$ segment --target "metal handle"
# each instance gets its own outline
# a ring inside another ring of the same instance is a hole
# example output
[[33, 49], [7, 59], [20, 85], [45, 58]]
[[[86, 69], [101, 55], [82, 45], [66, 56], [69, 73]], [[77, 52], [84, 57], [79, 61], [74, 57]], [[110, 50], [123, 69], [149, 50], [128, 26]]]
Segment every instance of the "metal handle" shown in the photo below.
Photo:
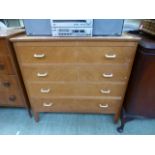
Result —
[[47, 72], [43, 73], [39, 73], [38, 71], [37, 76], [40, 77], [45, 77], [49, 74]]
[[103, 94], [110, 94], [111, 90], [110, 89], [106, 90], [102, 89], [99, 91]]
[[50, 89], [48, 88], [41, 88], [40, 91], [42, 93], [49, 93], [50, 91]]
[[99, 107], [102, 108], [108, 108], [110, 106], [108, 104], [102, 105], [104, 104], [99, 104]]
[[52, 106], [54, 104], [52, 102], [48, 103], [44, 102], [43, 105], [43, 106], [48, 107]]
[[114, 77], [113, 76], [113, 74], [111, 73], [103, 73], [102, 76], [108, 78]]
[[106, 59], [107, 58], [111, 58], [110, 59], [116, 58], [116, 54], [105, 54]]
[[36, 52], [33, 56], [33, 57], [38, 58], [44, 58], [45, 56], [45, 54], [41, 53], [43, 54], [36, 54]]

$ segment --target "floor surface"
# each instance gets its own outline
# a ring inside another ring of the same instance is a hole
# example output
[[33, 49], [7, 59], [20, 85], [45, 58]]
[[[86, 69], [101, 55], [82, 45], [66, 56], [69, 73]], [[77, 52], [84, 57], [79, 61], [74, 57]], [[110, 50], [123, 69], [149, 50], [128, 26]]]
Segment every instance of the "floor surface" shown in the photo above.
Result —
[[41, 113], [40, 116], [40, 120], [37, 124], [32, 116], [32, 118], [30, 118], [26, 110], [25, 109], [17, 108], [0, 108], [0, 135], [123, 135], [121, 134], [130, 135], [151, 135], [155, 134], [155, 119], [135, 120], [128, 123], [126, 125], [124, 129], [124, 132], [120, 134], [116, 130], [116, 128], [120, 125], [120, 121], [118, 124], [114, 124], [112, 115], [102, 115], [80, 114], [69, 114], [47, 113]]

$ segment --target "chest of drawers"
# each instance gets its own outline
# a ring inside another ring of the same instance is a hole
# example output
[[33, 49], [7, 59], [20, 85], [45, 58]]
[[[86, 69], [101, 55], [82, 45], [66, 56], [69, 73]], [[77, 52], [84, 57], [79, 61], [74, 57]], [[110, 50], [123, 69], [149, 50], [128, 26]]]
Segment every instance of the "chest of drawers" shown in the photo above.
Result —
[[12, 38], [17, 57], [28, 94], [36, 121], [39, 119], [38, 112], [61, 112], [84, 113], [114, 114], [114, 120], [117, 121], [118, 119], [130, 73], [135, 54], [138, 38], [130, 36], [115, 37], [87, 38], [64, 38], [42, 37], [34, 37], [22, 36], [20, 37]]
[[0, 106], [11, 107], [27, 107], [30, 111], [30, 106], [28, 103], [28, 99], [25, 93], [24, 85], [22, 81], [19, 69], [14, 51], [9, 40], [11, 36], [12, 37], [16, 36], [19, 34], [23, 33], [23, 30], [19, 29], [10, 29], [3, 31], [1, 29], [0, 34]]
[[135, 32], [140, 38], [141, 36], [141, 40], [139, 43], [136, 54], [129, 82], [124, 101], [121, 118], [121, 126], [117, 129], [119, 132], [123, 132], [124, 127], [127, 122], [133, 120], [137, 118], [155, 118], [155, 37], [153, 37], [144, 33]]

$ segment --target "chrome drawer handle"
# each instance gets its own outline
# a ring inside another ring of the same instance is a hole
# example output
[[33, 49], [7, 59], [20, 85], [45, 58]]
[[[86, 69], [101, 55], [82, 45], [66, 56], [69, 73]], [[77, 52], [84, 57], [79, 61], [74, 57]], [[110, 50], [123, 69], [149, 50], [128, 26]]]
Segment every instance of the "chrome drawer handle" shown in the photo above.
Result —
[[47, 72], [43, 73], [39, 73], [38, 71], [37, 76], [40, 77], [45, 77], [49, 74]]
[[35, 58], [44, 58], [45, 56], [45, 54], [36, 54], [36, 53], [32, 56]]
[[108, 78], [114, 77], [113, 76], [113, 74], [111, 73], [103, 73], [102, 76]]
[[44, 102], [43, 105], [45, 107], [49, 107], [53, 106], [53, 103], [52, 102], [48, 103]]
[[113, 55], [107, 54], [105, 54], [105, 57], [111, 59], [116, 58], [116, 54], [111, 54]]
[[46, 88], [41, 88], [40, 91], [42, 93], [49, 93], [50, 91], [50, 89], [49, 88], [45, 89]]
[[110, 89], [106, 90], [102, 89], [99, 91], [103, 94], [110, 94], [111, 90]]
[[102, 108], [108, 108], [110, 106], [107, 104], [105, 105], [99, 104], [99, 107]]

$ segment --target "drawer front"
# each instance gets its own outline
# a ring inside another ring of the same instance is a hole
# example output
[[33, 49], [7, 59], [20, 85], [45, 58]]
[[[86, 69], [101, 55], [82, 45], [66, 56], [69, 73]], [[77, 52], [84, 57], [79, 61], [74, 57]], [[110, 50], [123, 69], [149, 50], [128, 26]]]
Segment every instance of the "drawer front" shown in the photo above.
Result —
[[4, 55], [8, 54], [8, 49], [6, 41], [0, 38], [0, 55]]
[[18, 85], [17, 80], [15, 75], [0, 75], [0, 90], [7, 91], [14, 90], [18, 90]]
[[29, 81], [78, 81], [76, 80], [81, 81], [126, 81], [128, 77], [129, 73], [129, 66], [127, 65], [84, 65], [78, 66], [64, 65], [50, 65], [48, 66], [39, 65], [35, 66], [22, 66], [22, 71], [26, 80]]
[[119, 111], [121, 104], [121, 100], [102, 99], [43, 99], [39, 98], [41, 99], [31, 99], [32, 106], [35, 111], [40, 112], [70, 112], [87, 113], [102, 113], [109, 114], [116, 113]]
[[28, 67], [24, 66], [22, 67], [22, 71], [25, 78], [25, 80], [30, 81], [75, 81], [79, 80], [77, 78], [77, 71], [76, 67], [68, 66], [62, 66], [64, 65], [58, 66], [45, 66], [37, 65], [36, 67], [32, 66]]
[[18, 56], [22, 63], [71, 63], [76, 62], [76, 50], [74, 48], [66, 47], [22, 47], [18, 46], [20, 47], [16, 47], [16, 51]]
[[11, 60], [9, 56], [0, 56], [0, 74], [14, 74], [14, 72], [13, 68], [11, 64]]
[[110, 63], [129, 63], [133, 58], [135, 51], [135, 47], [51, 47], [25, 47], [27, 46], [23, 47], [18, 46], [20, 47], [16, 47], [17, 53], [22, 63], [92, 63], [97, 63], [101, 64]]
[[98, 84], [90, 83], [84, 83], [74, 82], [72, 83], [52, 83], [54, 84], [46, 83], [29, 83], [28, 86], [28, 90], [31, 96], [38, 97], [43, 97], [48, 98], [54, 96], [52, 97], [73, 96], [102, 96], [100, 97], [109, 96], [118, 97], [122, 98], [125, 87], [125, 85], [124, 84], [112, 83], [96, 83]]
[[127, 81], [129, 74], [129, 66], [127, 65], [105, 65], [101, 66], [101, 65], [99, 66], [96, 65], [92, 66], [86, 66], [79, 68], [79, 81]]
[[87, 63], [107, 64], [117, 64], [130, 63], [133, 58], [135, 51], [133, 47], [90, 47], [87, 49], [86, 47], [85, 50], [82, 46], [82, 49], [78, 51], [77, 62], [80, 63]]
[[17, 105], [21, 106], [25, 106], [23, 103], [22, 99], [20, 95], [20, 92], [18, 91], [12, 91], [14, 92], [10, 92], [7, 96], [7, 98], [8, 104], [13, 106], [14, 105], [19, 106]]
[[1, 93], [0, 98], [0, 105], [3, 106], [13, 106], [11, 107], [16, 106], [18, 106], [23, 107], [24, 105], [21, 97], [19, 93], [21, 92], [15, 90], [14, 92], [13, 90], [8, 92], [7, 92], [0, 90], [0, 95]]

